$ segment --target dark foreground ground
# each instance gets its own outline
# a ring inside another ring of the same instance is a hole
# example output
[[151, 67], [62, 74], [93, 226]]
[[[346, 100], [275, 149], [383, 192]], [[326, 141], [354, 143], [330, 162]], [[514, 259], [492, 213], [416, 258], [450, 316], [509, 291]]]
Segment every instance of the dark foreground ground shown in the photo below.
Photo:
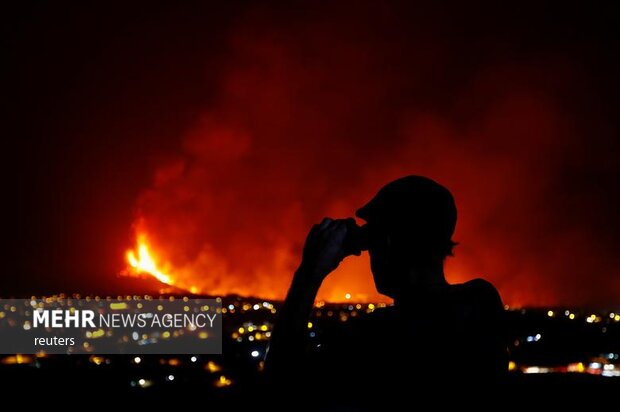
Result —
[[[234, 297], [224, 298], [224, 349], [222, 355], [115, 355], [111, 356], [81, 355], [52, 355], [48, 356], [0, 355], [0, 385], [3, 395], [25, 401], [57, 402], [77, 396], [87, 399], [89, 404], [156, 405], [162, 402], [183, 405], [211, 405], [252, 407], [256, 410], [268, 409], [275, 394], [263, 384], [262, 361], [278, 307], [277, 303]], [[501, 389], [504, 400], [528, 402], [540, 396], [553, 404], [568, 403], [575, 394], [588, 393], [598, 399], [605, 399], [607, 394], [620, 393], [620, 317], [612, 311], [587, 312], [561, 308], [507, 310], [506, 317], [510, 333], [510, 374]], [[315, 310], [315, 318], [309, 333], [320, 337], [320, 329], [331, 322], [345, 322], [351, 317], [362, 316], [376, 309], [376, 305], [353, 304], [323, 305]], [[481, 388], [484, 393], [494, 388]]]

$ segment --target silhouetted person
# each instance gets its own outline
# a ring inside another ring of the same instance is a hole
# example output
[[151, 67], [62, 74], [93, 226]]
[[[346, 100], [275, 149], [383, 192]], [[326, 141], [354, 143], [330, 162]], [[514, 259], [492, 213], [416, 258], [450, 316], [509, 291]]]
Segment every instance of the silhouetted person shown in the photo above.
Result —
[[[345, 405], [363, 405], [367, 401], [407, 401], [429, 395], [428, 389], [474, 387], [483, 388], [503, 377], [507, 366], [502, 320], [503, 305], [496, 289], [488, 281], [477, 279], [461, 284], [449, 285], [444, 276], [443, 265], [445, 258], [451, 255], [455, 244], [452, 240], [457, 214], [454, 198], [446, 188], [425, 177], [408, 176], [392, 182], [382, 188], [370, 202], [357, 211], [356, 215], [368, 223], [360, 230], [352, 219], [338, 220], [327, 218], [312, 228], [306, 240], [301, 263], [295, 275], [274, 329], [266, 362], [266, 371], [276, 387], [306, 395], [308, 401], [335, 402]], [[308, 323], [316, 295], [323, 281], [352, 250], [346, 251], [352, 229], [358, 234], [363, 229], [370, 257], [371, 269], [378, 292], [394, 299], [394, 305], [375, 310], [371, 315], [351, 317], [345, 322], [337, 322], [316, 340], [309, 339]]]

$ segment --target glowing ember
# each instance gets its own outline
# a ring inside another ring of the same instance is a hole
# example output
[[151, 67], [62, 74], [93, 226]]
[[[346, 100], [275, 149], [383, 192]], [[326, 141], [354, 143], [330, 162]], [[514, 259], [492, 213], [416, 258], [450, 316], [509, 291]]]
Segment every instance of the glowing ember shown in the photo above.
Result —
[[164, 272], [160, 269], [147, 244], [144, 236], [139, 236], [137, 244], [137, 255], [135, 250], [128, 250], [126, 254], [129, 265], [138, 273], [143, 273], [151, 275], [161, 282], [170, 285], [174, 284], [172, 277]]

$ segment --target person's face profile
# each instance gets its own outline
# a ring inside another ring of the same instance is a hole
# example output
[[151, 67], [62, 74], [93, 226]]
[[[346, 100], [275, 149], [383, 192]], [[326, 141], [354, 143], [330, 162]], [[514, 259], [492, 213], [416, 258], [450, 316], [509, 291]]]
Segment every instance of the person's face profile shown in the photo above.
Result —
[[394, 284], [393, 279], [391, 279], [390, 260], [390, 237], [384, 227], [376, 222], [369, 221], [364, 227], [366, 232], [371, 269], [376, 288], [379, 293], [389, 296], [393, 296]]

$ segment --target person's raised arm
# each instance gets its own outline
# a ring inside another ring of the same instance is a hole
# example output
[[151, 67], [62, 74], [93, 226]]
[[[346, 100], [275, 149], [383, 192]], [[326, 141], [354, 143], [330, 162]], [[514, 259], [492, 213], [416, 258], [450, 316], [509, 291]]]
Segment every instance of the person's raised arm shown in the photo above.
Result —
[[274, 380], [286, 379], [290, 372], [297, 371], [302, 367], [307, 341], [307, 323], [318, 291], [325, 277], [337, 267], [344, 257], [343, 242], [347, 232], [346, 220], [334, 220], [326, 217], [320, 224], [313, 226], [307, 237], [300, 266], [295, 273], [290, 287], [273, 330], [265, 363], [265, 370], [270, 378]]

